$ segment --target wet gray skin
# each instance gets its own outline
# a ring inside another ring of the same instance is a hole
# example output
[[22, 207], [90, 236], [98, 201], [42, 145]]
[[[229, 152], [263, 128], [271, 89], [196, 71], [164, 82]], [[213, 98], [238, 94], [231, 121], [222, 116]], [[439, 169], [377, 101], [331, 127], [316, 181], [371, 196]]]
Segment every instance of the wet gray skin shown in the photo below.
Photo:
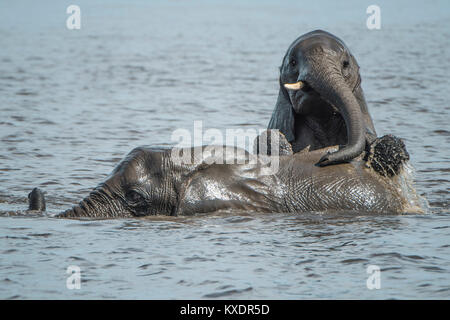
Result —
[[28, 210], [35, 211], [44, 211], [46, 210], [46, 206], [45, 199], [43, 192], [38, 188], [35, 188], [28, 194], [29, 206]]
[[367, 145], [376, 138], [376, 132], [364, 98], [358, 64], [349, 50], [341, 40], [330, 33], [320, 30], [316, 30], [303, 35], [294, 41], [288, 49], [280, 67], [280, 89], [278, 99], [268, 127], [272, 129], [279, 129], [293, 146], [293, 151], [297, 152], [308, 146], [313, 150], [335, 145], [340, 145], [339, 150], [323, 156], [317, 163], [322, 166], [348, 161], [360, 155]]
[[[162, 215], [193, 215], [199, 213], [210, 213], [220, 210], [243, 210], [257, 212], [278, 212], [347, 211], [369, 213], [400, 213], [404, 211], [406, 201], [400, 194], [394, 180], [380, 175], [365, 166], [365, 162], [357, 160], [332, 166], [319, 167], [314, 164], [323, 156], [327, 149], [273, 157], [272, 161], [279, 160], [279, 170], [270, 174], [269, 167], [275, 168], [274, 164], [267, 164], [267, 157], [250, 154], [241, 149], [219, 147], [224, 153], [224, 163], [234, 160], [234, 164], [216, 164], [217, 157], [204, 157], [200, 152], [202, 147], [181, 149], [176, 149], [176, 154], [189, 155], [194, 164], [186, 164], [175, 161], [171, 149], [158, 149], [147, 147], [140, 147], [131, 151], [117, 166], [106, 180], [97, 187], [78, 205], [60, 214], [59, 217], [86, 217], [105, 218]], [[235, 156], [234, 151], [239, 151], [241, 155]]]

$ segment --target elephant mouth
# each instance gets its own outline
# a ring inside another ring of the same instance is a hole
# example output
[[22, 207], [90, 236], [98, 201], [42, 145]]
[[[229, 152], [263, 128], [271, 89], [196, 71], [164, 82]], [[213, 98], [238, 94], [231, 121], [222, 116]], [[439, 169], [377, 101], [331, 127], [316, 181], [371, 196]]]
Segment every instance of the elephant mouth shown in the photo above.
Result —
[[288, 90], [292, 106], [296, 114], [303, 115], [308, 115], [315, 116], [319, 118], [328, 118], [332, 116], [335, 116], [340, 113], [339, 109], [333, 104], [329, 102], [324, 98], [305, 81], [300, 81], [296, 83], [287, 83], [283, 85]]

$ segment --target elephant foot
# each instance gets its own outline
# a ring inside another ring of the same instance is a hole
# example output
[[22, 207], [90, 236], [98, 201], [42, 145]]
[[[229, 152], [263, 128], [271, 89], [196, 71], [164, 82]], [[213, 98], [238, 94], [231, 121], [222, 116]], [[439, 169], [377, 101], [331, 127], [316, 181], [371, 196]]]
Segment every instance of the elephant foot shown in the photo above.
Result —
[[402, 139], [396, 137], [392, 135], [386, 135], [376, 139], [367, 147], [365, 160], [367, 166], [372, 168], [378, 173], [383, 176], [391, 177], [399, 174], [403, 164], [410, 159], [409, 154]]
[[[254, 154], [261, 154], [270, 156], [274, 152], [281, 156], [284, 155], [292, 155], [293, 153], [292, 145], [288, 142], [284, 134], [279, 131], [280, 130], [274, 129], [268, 129], [255, 138], [254, 142], [253, 151]], [[278, 149], [278, 152], [275, 151]]]

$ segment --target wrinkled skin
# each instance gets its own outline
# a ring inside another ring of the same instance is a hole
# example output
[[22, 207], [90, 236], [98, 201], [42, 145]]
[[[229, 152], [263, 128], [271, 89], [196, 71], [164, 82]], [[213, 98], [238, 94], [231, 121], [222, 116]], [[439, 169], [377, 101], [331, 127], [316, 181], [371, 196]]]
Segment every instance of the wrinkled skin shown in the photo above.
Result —
[[405, 208], [405, 200], [399, 192], [394, 180], [379, 175], [364, 165], [364, 161], [355, 161], [322, 168], [314, 165], [328, 149], [279, 156], [279, 171], [268, 175], [267, 167], [260, 160], [269, 158], [254, 155], [244, 152], [239, 156], [234, 156], [235, 148], [223, 149], [226, 159], [241, 160], [243, 164], [217, 164], [214, 157], [204, 157], [197, 154], [201, 147], [176, 150], [184, 152], [191, 152], [191, 159], [196, 160], [191, 164], [186, 164], [175, 161], [170, 149], [160, 149], [141, 147], [133, 150], [118, 165], [106, 180], [97, 187], [77, 206], [60, 214], [59, 217], [88, 217], [105, 218], [147, 216], [159, 214], [174, 216], [213, 212], [219, 210], [241, 210], [257, 212], [275, 212], [350, 211], [373, 213], [402, 213]]
[[339, 150], [325, 155], [318, 161], [318, 165], [323, 166], [350, 161], [360, 155], [363, 151], [376, 137], [376, 132], [371, 118], [368, 111], [361, 85], [361, 79], [359, 73], [359, 67], [355, 59], [343, 42], [336, 37], [324, 31], [316, 30], [301, 36], [293, 42], [287, 51], [280, 68], [280, 89], [277, 103], [268, 126], [269, 129], [279, 129], [287, 138], [292, 145], [293, 151], [297, 152], [309, 146], [311, 151], [330, 146], [339, 145]]
[[46, 210], [46, 206], [44, 194], [39, 188], [35, 188], [28, 194], [29, 206], [28, 210], [33, 211], [44, 211]]

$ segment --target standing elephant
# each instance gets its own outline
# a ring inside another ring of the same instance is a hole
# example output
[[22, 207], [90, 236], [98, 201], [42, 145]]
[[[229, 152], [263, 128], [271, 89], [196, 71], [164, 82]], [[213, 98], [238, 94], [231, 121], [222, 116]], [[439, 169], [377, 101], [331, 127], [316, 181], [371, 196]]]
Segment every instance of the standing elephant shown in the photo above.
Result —
[[[117, 166], [106, 180], [98, 186], [78, 205], [60, 214], [59, 217], [85, 217], [104, 218], [161, 215], [175, 216], [214, 212], [218, 210], [264, 212], [313, 212], [346, 211], [362, 213], [400, 213], [412, 210], [408, 197], [398, 181], [400, 175], [384, 176], [367, 166], [366, 161], [357, 160], [332, 166], [320, 167], [314, 165], [326, 152], [337, 148], [333, 147], [314, 151], [270, 157], [241, 152], [236, 156], [237, 148], [216, 147], [214, 156], [208, 155], [204, 147], [177, 149], [158, 149], [146, 147], [139, 147], [130, 152]], [[398, 164], [402, 165], [407, 158], [399, 147]], [[182, 163], [176, 154], [188, 155]], [[277, 170], [270, 170], [273, 161], [277, 161]], [[289, 144], [286, 140], [280, 144]], [[380, 164], [380, 158], [374, 161]], [[281, 135], [280, 140], [285, 138]]]
[[376, 137], [376, 132], [366, 104], [361, 85], [361, 79], [359, 73], [359, 67], [355, 59], [343, 42], [332, 34], [320, 30], [316, 30], [303, 35], [294, 41], [288, 49], [281, 65], [279, 82], [280, 88], [277, 103], [268, 126], [269, 129], [279, 129], [292, 145], [294, 153], [306, 148], [313, 150], [335, 145], [340, 145], [339, 150], [325, 155], [319, 159], [318, 165], [323, 166], [344, 162], [356, 158]]

